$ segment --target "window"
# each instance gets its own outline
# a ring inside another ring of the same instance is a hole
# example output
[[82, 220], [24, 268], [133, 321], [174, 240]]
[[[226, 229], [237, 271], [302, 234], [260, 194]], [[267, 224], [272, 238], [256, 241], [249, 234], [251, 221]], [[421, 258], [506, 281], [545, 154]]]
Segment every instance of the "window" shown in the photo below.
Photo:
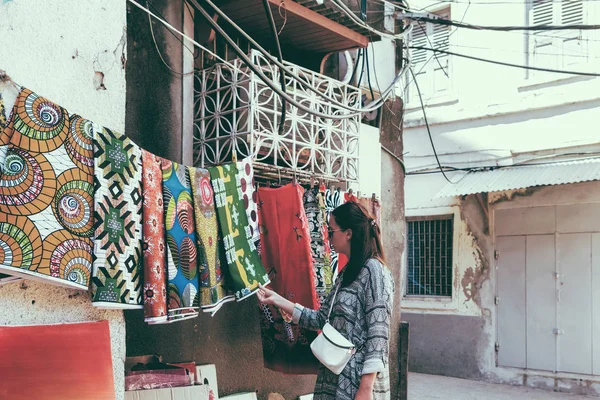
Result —
[[407, 283], [406, 296], [431, 296], [452, 297], [453, 278], [452, 274], [453, 266], [452, 258], [453, 250], [453, 215], [446, 216], [422, 217], [407, 218], [408, 231], [407, 262]]
[[[446, 54], [432, 52], [427, 50], [410, 49], [411, 62], [411, 66], [418, 80], [419, 88], [424, 99], [430, 99], [448, 94], [450, 90], [450, 67], [449, 56]], [[449, 44], [450, 26], [415, 21], [409, 39], [412, 46], [424, 47], [445, 50], [449, 50]], [[414, 84], [410, 84], [408, 88], [408, 102], [419, 102], [418, 94]], [[448, 8], [447, 10], [440, 12], [434, 13], [445, 19], [450, 19], [450, 12]], [[408, 72], [407, 82], [412, 82], [412, 75]]]
[[[529, 37], [528, 61], [531, 66], [558, 69], [567, 69], [577, 64], [587, 61], [587, 50], [586, 41], [583, 37], [583, 30], [549, 30], [547, 31], [531, 31]], [[586, 23], [584, 0], [534, 0], [529, 7], [528, 16], [529, 26], [560, 25], [577, 25]], [[542, 72], [530, 71], [528, 76], [534, 76], [542, 74]]]

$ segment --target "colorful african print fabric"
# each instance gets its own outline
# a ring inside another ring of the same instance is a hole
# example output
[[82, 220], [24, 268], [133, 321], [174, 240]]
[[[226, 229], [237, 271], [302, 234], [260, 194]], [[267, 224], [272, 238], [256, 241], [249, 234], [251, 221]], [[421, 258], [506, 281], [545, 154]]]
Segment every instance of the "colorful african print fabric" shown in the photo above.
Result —
[[218, 219], [223, 237], [225, 256], [228, 266], [228, 287], [235, 292], [236, 300], [240, 301], [256, 292], [259, 284], [265, 285], [269, 283], [269, 279], [258, 255], [253, 240], [244, 206], [239, 173], [235, 164], [228, 164], [209, 169], [213, 186]]
[[162, 166], [160, 158], [142, 149], [143, 187], [143, 227], [144, 285], [143, 293], [144, 307], [144, 316], [147, 323], [154, 324], [167, 322], [166, 255], [164, 212], [162, 184]]
[[60, 285], [83, 289], [88, 289], [92, 268], [93, 202], [93, 123], [75, 115], [70, 115], [65, 109], [23, 87], [17, 97], [10, 120], [5, 128], [0, 130], [0, 146], [7, 149], [0, 181], [0, 272], [36, 279], [40, 279]]
[[[332, 211], [336, 208], [344, 203], [344, 193], [339, 190], [331, 189], [325, 189], [325, 198], [326, 218], [328, 222]], [[333, 276], [334, 283], [339, 273], [347, 263], [348, 261], [347, 257], [342, 254], [338, 254], [335, 249], [331, 248], [331, 264]]]
[[105, 308], [132, 309], [143, 308], [142, 295], [143, 276], [142, 231], [142, 156], [141, 149], [125, 136], [105, 128], [101, 128], [95, 131], [94, 144], [95, 195], [94, 193], [95, 215], [94, 257], [92, 285], [92, 299], [95, 306]]
[[162, 160], [162, 168], [164, 212], [164, 221], [166, 230], [168, 275], [167, 300], [168, 321], [176, 321], [196, 317], [199, 309], [199, 285], [197, 251], [197, 245], [192, 192], [187, 168], [171, 161]]
[[[316, 293], [309, 224], [303, 208], [303, 188], [299, 185], [289, 184], [280, 188], [258, 188], [260, 208], [261, 238], [263, 245], [262, 259], [271, 279], [271, 288], [287, 299], [311, 309], [320, 307]], [[273, 306], [260, 305], [262, 309], [261, 322], [261, 329], [263, 344], [264, 367], [276, 371], [293, 374], [317, 374], [319, 363], [310, 351], [310, 344], [316, 337], [316, 332], [303, 329], [291, 323], [291, 316]]]
[[188, 167], [194, 200], [196, 231], [199, 253], [199, 262], [200, 304], [204, 312], [216, 313], [224, 303], [235, 300], [235, 296], [228, 291], [225, 285], [221, 262], [222, 250], [222, 242], [220, 238], [212, 185], [209, 171], [204, 169]]
[[323, 194], [320, 192], [318, 187], [305, 188], [303, 199], [304, 210], [306, 214], [310, 236], [311, 253], [314, 267], [315, 289], [321, 303], [324, 298], [330, 291], [333, 283], [332, 281], [333, 275], [331, 267], [331, 252], [328, 241], [326, 217]]
[[247, 216], [251, 233], [252, 239], [260, 255], [260, 237], [257, 206], [257, 193], [255, 189], [254, 175], [251, 158], [247, 157], [237, 164], [238, 171], [240, 175], [240, 182], [242, 194], [242, 198]]

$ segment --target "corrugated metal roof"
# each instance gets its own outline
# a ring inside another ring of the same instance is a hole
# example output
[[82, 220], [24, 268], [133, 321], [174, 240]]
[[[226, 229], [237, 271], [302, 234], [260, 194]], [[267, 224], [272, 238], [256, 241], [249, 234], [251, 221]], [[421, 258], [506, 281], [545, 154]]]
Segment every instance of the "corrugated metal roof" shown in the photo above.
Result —
[[456, 184], [448, 183], [435, 197], [448, 197], [487, 192], [501, 191], [548, 185], [556, 185], [589, 181], [600, 180], [600, 158], [582, 160], [544, 164], [538, 164], [504, 167], [492, 170], [478, 171], [469, 172], [461, 178], [454, 177], [454, 181], [458, 180]]

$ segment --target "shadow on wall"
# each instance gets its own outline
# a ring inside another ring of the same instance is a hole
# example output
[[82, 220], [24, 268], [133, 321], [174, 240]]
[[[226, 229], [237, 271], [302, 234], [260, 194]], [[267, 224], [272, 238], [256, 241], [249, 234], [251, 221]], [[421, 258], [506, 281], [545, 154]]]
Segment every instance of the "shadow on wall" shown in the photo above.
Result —
[[166, 325], [147, 325], [144, 321], [143, 311], [125, 311], [127, 339], [127, 356], [151, 354], [162, 355], [165, 362], [180, 362], [193, 361], [199, 364], [216, 364], [219, 396], [258, 390], [259, 398], [266, 399], [269, 393], [277, 392], [287, 399], [294, 399], [301, 395], [313, 392], [316, 375], [287, 375], [263, 368], [263, 362], [258, 303], [255, 297], [238, 303], [228, 303], [212, 318], [208, 315], [201, 314], [198, 318]]

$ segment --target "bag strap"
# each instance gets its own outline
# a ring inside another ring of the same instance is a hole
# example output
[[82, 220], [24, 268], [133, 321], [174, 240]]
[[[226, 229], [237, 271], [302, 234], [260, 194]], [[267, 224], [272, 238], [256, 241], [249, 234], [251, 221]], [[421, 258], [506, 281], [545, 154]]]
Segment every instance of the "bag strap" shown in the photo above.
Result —
[[[327, 316], [326, 323], [329, 323], [329, 318], [331, 314], [337, 293], [341, 283], [341, 280], [336, 286], [336, 288], [330, 304], [330, 308]], [[339, 277], [338, 278], [339, 280]]]

